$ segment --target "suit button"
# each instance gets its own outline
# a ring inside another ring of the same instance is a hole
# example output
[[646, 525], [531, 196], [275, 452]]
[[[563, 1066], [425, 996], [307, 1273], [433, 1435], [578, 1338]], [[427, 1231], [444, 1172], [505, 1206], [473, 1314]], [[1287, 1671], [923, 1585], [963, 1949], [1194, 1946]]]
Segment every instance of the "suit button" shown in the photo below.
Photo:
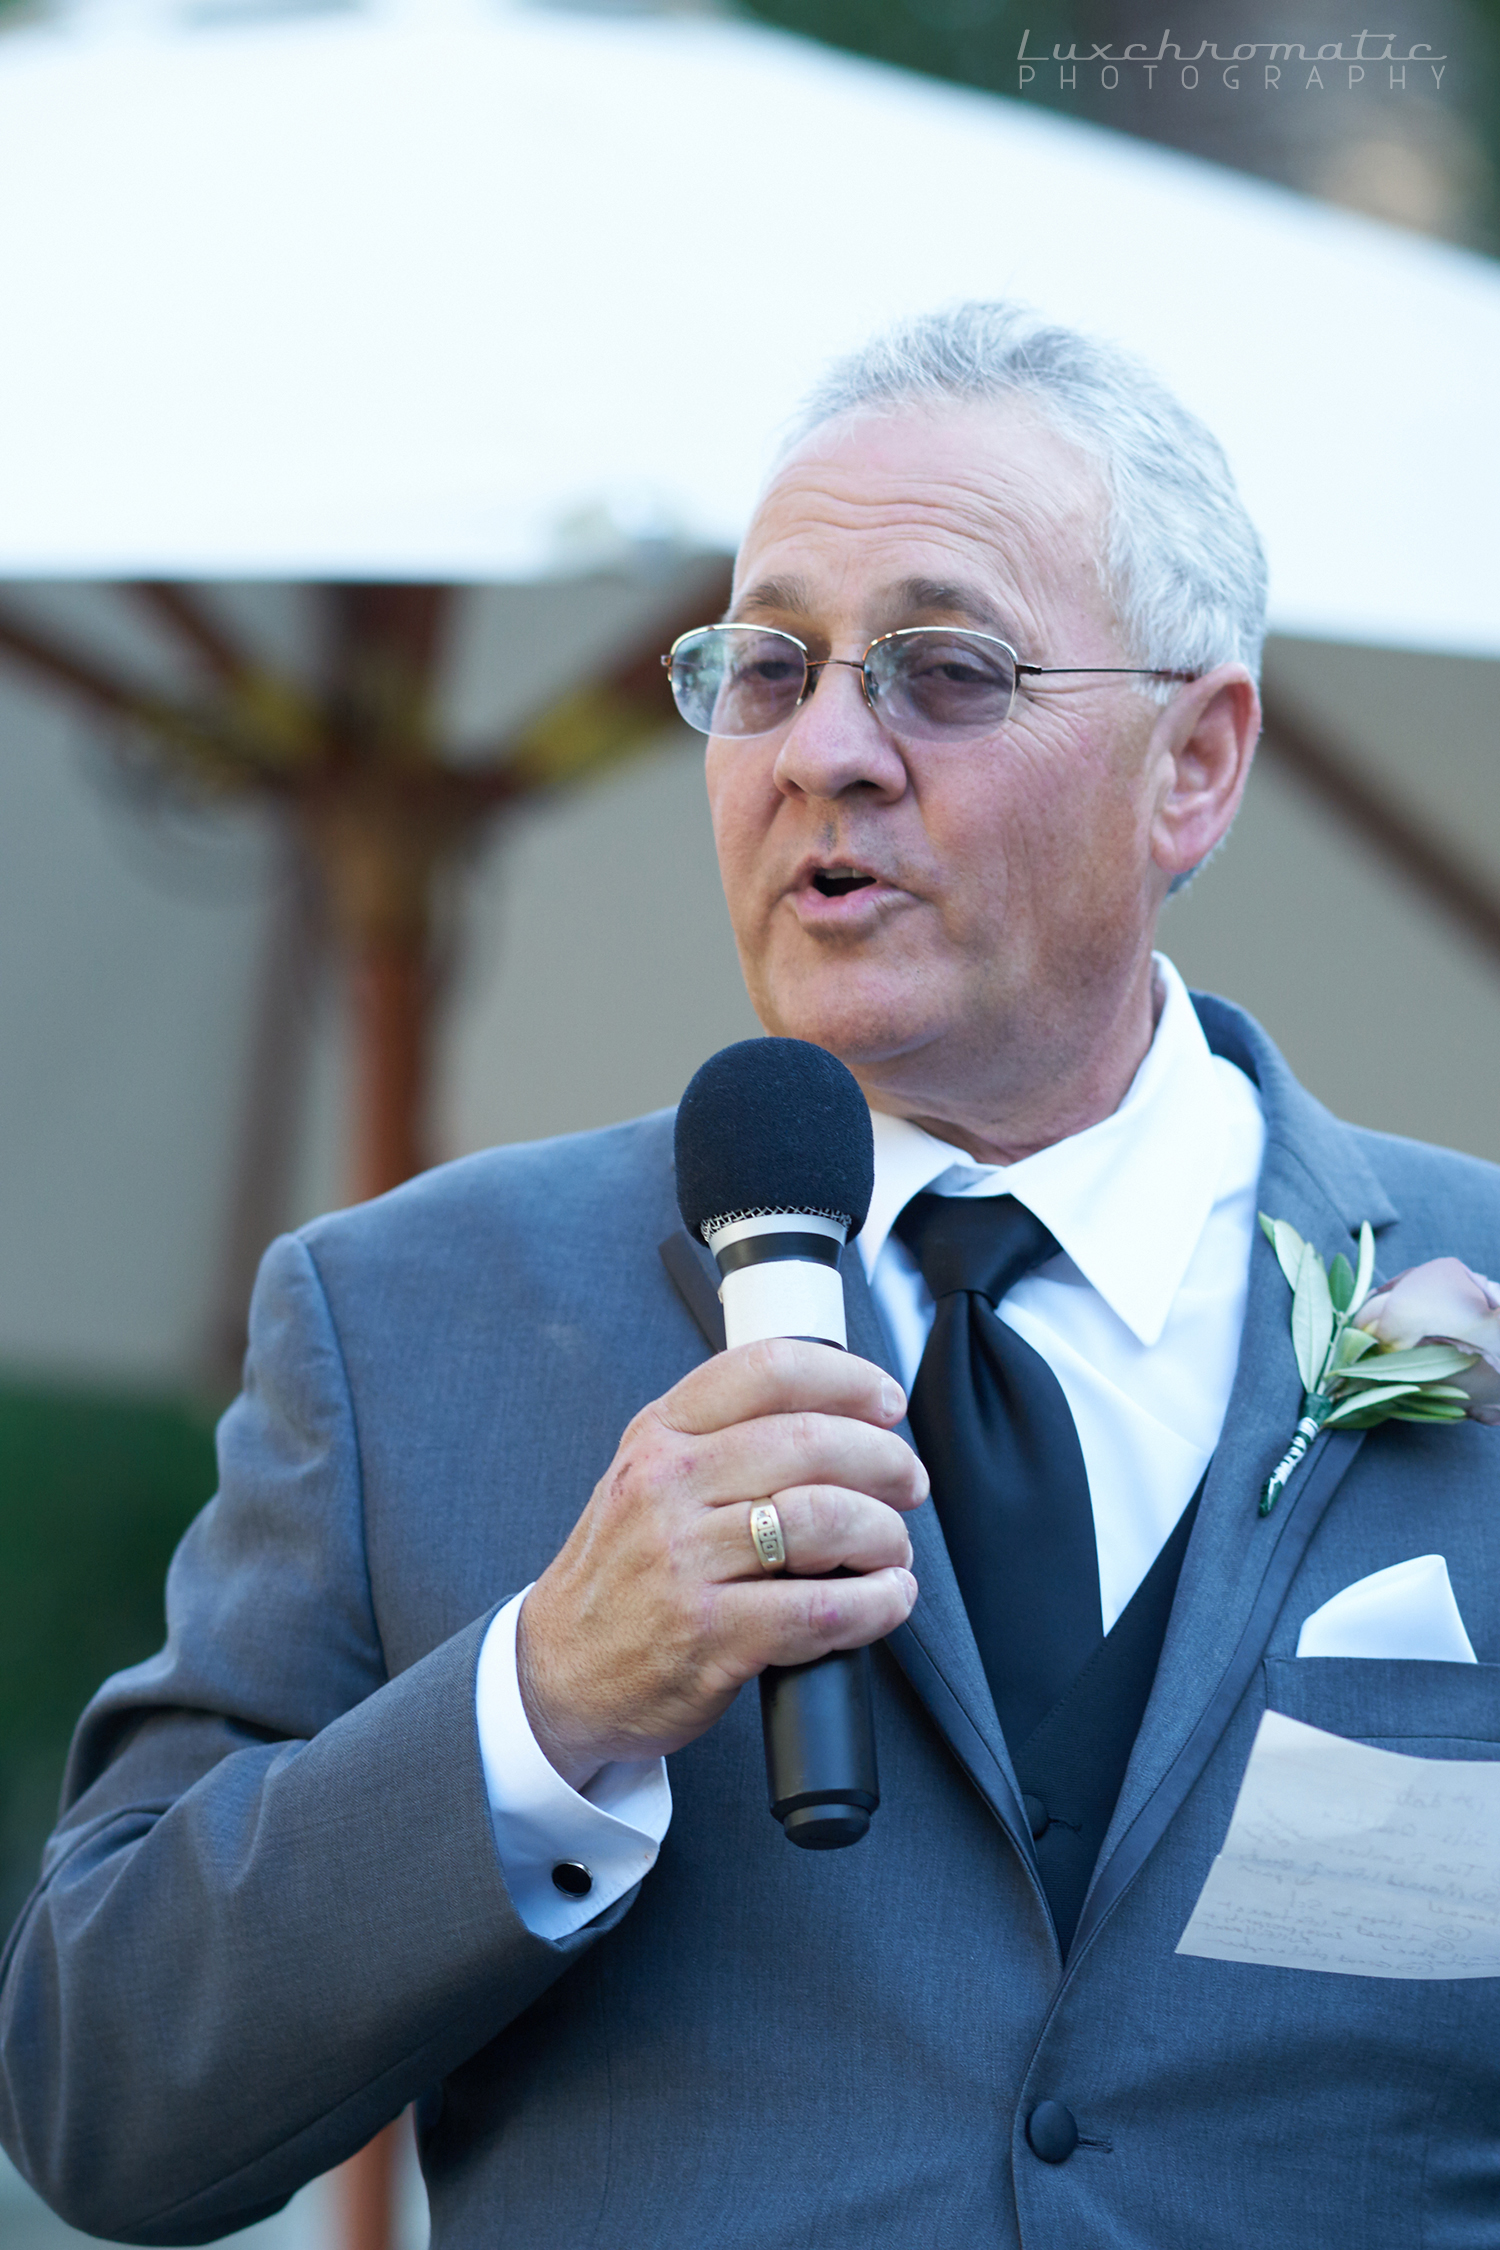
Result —
[[1040, 1838], [1050, 1825], [1050, 1816], [1044, 1801], [1035, 1795], [1027, 1794], [1022, 1797], [1022, 1807], [1034, 1840]]
[[1033, 2152], [1042, 2160], [1050, 2164], [1060, 2164], [1069, 2158], [1078, 2144], [1079, 2135], [1076, 2122], [1071, 2112], [1062, 2104], [1054, 2101], [1043, 2101], [1031, 2113], [1026, 2124], [1026, 2135]]
[[564, 1861], [553, 1866], [552, 1875], [554, 1885], [562, 1894], [575, 1898], [585, 1898], [592, 1890], [593, 1878], [587, 1867], [580, 1863]]

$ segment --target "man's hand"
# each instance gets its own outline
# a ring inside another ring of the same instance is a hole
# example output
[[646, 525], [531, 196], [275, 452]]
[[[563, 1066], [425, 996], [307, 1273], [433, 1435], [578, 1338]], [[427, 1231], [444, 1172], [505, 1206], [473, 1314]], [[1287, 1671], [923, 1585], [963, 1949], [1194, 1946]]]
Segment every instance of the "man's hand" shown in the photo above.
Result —
[[[564, 1548], [527, 1596], [519, 1620], [518, 1659], [522, 1696], [537, 1740], [557, 1771], [580, 1788], [606, 1763], [665, 1755], [696, 1738], [722, 1714], [743, 1684], [768, 1665], [790, 1665], [878, 1640], [904, 1621], [916, 1600], [911, 1544], [900, 1512], [916, 1508], [928, 1493], [927, 1471], [894, 1429], [907, 1404], [899, 1386], [877, 1366], [820, 1343], [768, 1340], [726, 1352], [698, 1369], [636, 1416]], [[787, 1575], [767, 1575], [757, 1558], [748, 1524], [751, 1507], [769, 1498], [780, 1513], [788, 1559]]]

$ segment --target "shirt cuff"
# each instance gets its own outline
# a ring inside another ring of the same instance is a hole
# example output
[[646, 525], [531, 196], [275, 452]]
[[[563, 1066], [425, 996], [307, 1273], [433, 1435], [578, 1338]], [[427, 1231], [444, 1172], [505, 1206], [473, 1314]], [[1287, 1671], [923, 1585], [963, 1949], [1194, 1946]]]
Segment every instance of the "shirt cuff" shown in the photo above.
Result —
[[[506, 1885], [522, 1921], [535, 1936], [555, 1941], [569, 1936], [607, 1908], [652, 1869], [671, 1818], [671, 1796], [664, 1760], [609, 1763], [578, 1793], [557, 1772], [535, 1740], [520, 1693], [516, 1645], [517, 1623], [529, 1586], [498, 1611], [481, 1644], [476, 1680], [476, 1715], [480, 1752], [496, 1845]], [[589, 1878], [583, 1896], [562, 1888], [552, 1878], [562, 1864], [573, 1887]]]

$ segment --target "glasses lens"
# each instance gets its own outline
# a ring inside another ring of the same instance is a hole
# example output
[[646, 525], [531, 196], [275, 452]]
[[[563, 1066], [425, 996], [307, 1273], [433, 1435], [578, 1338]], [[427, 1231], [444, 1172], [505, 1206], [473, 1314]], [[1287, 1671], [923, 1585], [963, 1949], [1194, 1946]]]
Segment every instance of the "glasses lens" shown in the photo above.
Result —
[[865, 662], [872, 698], [881, 720], [898, 736], [924, 740], [949, 740], [992, 733], [1008, 718], [1016, 683], [1016, 660], [1008, 645], [987, 635], [937, 628], [913, 628], [886, 636], [872, 647]]
[[789, 635], [747, 627], [717, 626], [686, 635], [674, 646], [670, 682], [677, 706], [687, 723], [702, 733], [727, 737], [749, 737], [771, 732], [792, 715], [807, 683], [803, 649]]

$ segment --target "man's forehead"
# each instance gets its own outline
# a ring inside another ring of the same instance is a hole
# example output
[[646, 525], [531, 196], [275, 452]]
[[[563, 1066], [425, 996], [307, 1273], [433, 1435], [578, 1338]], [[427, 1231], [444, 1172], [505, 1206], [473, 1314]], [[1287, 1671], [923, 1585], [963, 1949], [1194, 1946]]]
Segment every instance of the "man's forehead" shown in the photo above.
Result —
[[1106, 501], [1099, 473], [1084, 455], [1022, 401], [871, 413], [815, 431], [773, 474], [749, 527], [736, 570], [735, 609], [804, 613], [829, 593], [829, 577], [855, 572], [866, 596], [878, 591], [911, 609], [967, 614], [979, 623], [1017, 574], [1094, 572]]

